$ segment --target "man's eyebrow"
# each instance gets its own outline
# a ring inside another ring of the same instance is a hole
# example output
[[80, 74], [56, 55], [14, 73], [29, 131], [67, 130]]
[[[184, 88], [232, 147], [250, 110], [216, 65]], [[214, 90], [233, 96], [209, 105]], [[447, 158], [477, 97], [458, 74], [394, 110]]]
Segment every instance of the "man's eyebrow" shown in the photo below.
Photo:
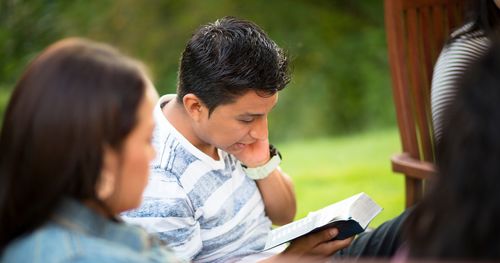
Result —
[[[256, 113], [246, 112], [239, 115], [240, 116], [251, 116], [256, 117], [263, 116], [266, 114], [264, 113]], [[277, 106], [277, 102], [271, 109], [272, 110]]]
[[239, 115], [240, 116], [249, 116], [256, 117], [263, 116], [266, 114], [262, 113], [253, 113], [247, 112]]

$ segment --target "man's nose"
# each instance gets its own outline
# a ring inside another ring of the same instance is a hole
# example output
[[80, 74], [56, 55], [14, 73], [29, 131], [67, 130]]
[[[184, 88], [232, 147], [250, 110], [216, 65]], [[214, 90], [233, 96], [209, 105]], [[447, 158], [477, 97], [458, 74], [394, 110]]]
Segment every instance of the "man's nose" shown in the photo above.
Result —
[[267, 117], [262, 117], [264, 118], [259, 118], [255, 123], [255, 124], [250, 132], [250, 136], [255, 139], [262, 140], [264, 140], [268, 138], [268, 124]]

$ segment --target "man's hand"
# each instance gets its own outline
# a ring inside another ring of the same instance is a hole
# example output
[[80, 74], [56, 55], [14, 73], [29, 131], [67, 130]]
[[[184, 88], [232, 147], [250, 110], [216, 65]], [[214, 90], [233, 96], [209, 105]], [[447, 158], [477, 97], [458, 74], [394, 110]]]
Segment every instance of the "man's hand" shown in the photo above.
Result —
[[264, 262], [302, 262], [303, 260], [318, 259], [329, 257], [340, 250], [350, 245], [354, 237], [342, 240], [332, 240], [338, 233], [338, 229], [334, 228], [330, 228], [319, 232], [306, 235], [294, 240], [282, 253], [272, 257]]
[[244, 149], [241, 152], [233, 154], [237, 159], [246, 166], [251, 168], [261, 166], [265, 164], [269, 161], [270, 157], [269, 148], [269, 143], [268, 139], [264, 140], [258, 140], [252, 144], [246, 145]]
[[338, 233], [338, 229], [334, 228], [330, 228], [316, 233], [306, 235], [295, 240], [291, 242], [291, 243], [283, 253], [289, 253], [299, 255], [309, 254], [310, 255], [329, 256], [346, 247], [349, 246], [353, 239], [353, 237], [342, 240], [332, 240]]

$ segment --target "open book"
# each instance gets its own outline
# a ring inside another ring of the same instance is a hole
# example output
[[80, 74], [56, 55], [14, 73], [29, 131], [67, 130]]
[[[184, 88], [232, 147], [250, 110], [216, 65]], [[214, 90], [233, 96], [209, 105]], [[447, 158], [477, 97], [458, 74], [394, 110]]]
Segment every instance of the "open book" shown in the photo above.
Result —
[[369, 196], [364, 193], [360, 193], [311, 213], [304, 218], [280, 227], [273, 229], [268, 236], [264, 250], [269, 249], [292, 240], [308, 233], [320, 231], [327, 228], [334, 227], [338, 228], [339, 232], [335, 239], [344, 239], [357, 234], [363, 232], [370, 222], [382, 209], [379, 205], [374, 202]]

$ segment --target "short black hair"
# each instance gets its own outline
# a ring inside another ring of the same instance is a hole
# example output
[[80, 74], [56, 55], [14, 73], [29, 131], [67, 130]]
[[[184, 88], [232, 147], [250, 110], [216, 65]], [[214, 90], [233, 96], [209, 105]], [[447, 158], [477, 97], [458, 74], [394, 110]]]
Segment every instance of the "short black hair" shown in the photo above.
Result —
[[179, 104], [185, 95], [191, 93], [197, 96], [211, 112], [219, 105], [231, 103], [237, 98], [252, 90], [256, 91], [261, 96], [269, 96], [284, 88], [290, 80], [287, 54], [272, 40], [267, 35], [261, 28], [252, 22], [230, 17], [224, 17], [212, 23], [203, 26], [196, 31], [187, 44], [180, 61], [177, 92]]

